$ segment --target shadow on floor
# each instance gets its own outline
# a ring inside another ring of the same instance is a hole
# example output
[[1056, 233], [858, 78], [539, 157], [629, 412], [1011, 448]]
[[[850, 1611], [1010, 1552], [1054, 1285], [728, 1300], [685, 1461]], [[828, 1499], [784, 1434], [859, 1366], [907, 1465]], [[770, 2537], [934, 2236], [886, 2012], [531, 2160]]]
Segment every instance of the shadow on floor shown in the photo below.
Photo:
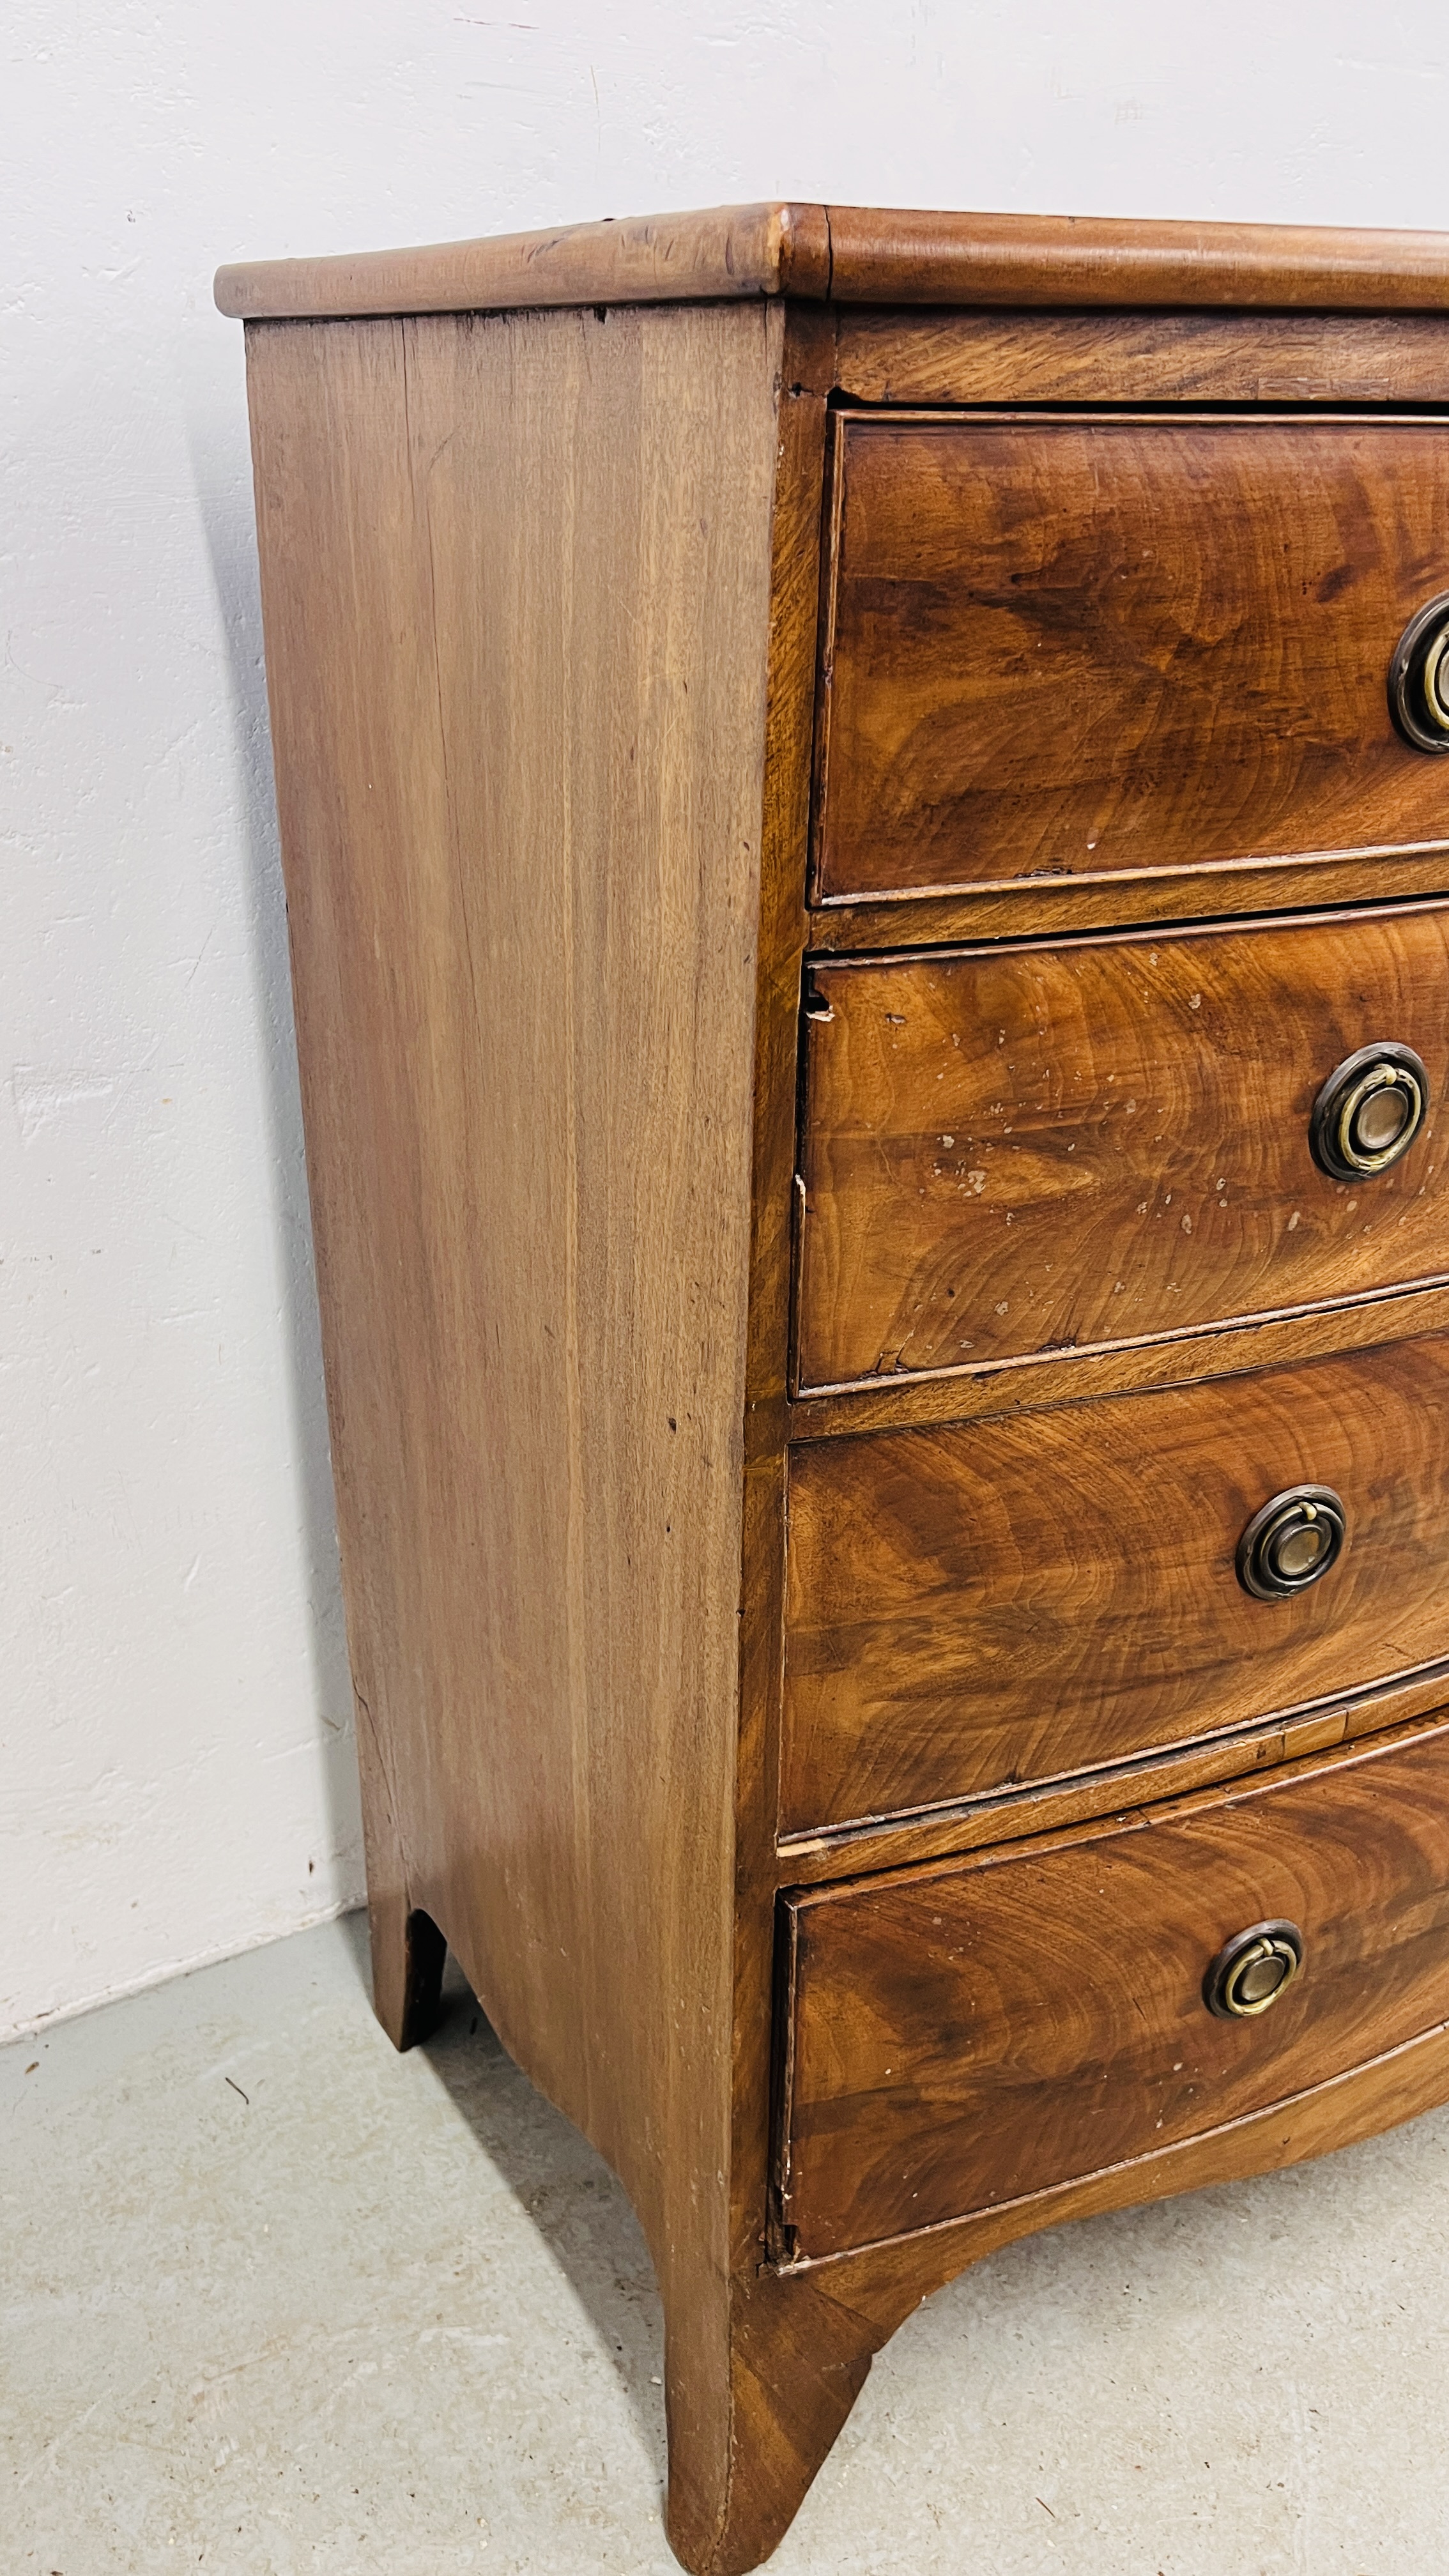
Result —
[[[663, 2395], [663, 2316], [647, 2246], [623, 2187], [589, 2143], [529, 2082], [506, 2053], [450, 1953], [444, 1978], [442, 2015], [436, 2031], [420, 2050], [491, 2164], [517, 2199], [575, 2294], [626, 2393], [663, 2497], [667, 2457]], [[358, 1914], [348, 1923], [362, 1982], [370, 1993], [366, 1914]]]

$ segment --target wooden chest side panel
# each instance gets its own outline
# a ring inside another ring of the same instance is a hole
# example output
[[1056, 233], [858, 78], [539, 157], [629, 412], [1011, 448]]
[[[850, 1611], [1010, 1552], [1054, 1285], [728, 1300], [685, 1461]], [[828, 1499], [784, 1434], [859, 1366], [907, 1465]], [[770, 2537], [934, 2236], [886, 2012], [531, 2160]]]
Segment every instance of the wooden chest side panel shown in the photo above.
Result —
[[409, 1901], [434, 1913], [514, 2055], [623, 2173], [677, 2303], [727, 2265], [734, 1798], [753, 1030], [779, 309], [742, 306], [255, 327], [249, 341], [268, 657], [350, 1646], [373, 1798], [401, 1844]]
[[[801, 1832], [1059, 1777], [1211, 1734], [1439, 1659], [1449, 1645], [1449, 1338], [1430, 1336], [1342, 1357], [958, 1427], [821, 1440], [791, 1453], [781, 1828]], [[1299, 1481], [1335, 1487], [1347, 1506], [1349, 1540], [1339, 1564], [1298, 1598], [1255, 1600], [1238, 1583], [1233, 1562], [1240, 1533], [1260, 1504]]]
[[1449, 911], [1438, 907], [1398, 914], [939, 955], [813, 968], [807, 1059], [797, 1357], [801, 1389], [1110, 1344], [1354, 1295], [1449, 1271], [1449, 1163], [1435, 1143], [1433, 1110], [1405, 1159], [1382, 1175], [1348, 1186], [1321, 1173], [1308, 1144], [1314, 1098], [1335, 1066], [1370, 1041], [1400, 1040], [1425, 1058], [1436, 1106], [1449, 1083]]
[[819, 890], [822, 897], [1128, 871], [1158, 871], [1265, 856], [1442, 841], [1449, 835], [1447, 764], [1407, 747], [1389, 720], [1385, 673], [1406, 619], [1449, 581], [1449, 430], [1434, 421], [1250, 417], [944, 418], [843, 415], [837, 441], [837, 563], [827, 667]]
[[[1129, 2162], [1284, 2101], [1443, 2022], [1449, 1967], [1449, 1738], [1444, 1729], [1271, 1783], [1113, 1822], [1057, 1843], [816, 1894], [785, 1906], [792, 1953], [790, 2081], [781, 2151], [781, 2203], [798, 2258], [820, 2257], [990, 2208]], [[1271, 1917], [1292, 1920], [1306, 1937], [1303, 1972], [1261, 2020], [1215, 2019], [1202, 2001], [1203, 1974], [1223, 1943], [1240, 1930]]]

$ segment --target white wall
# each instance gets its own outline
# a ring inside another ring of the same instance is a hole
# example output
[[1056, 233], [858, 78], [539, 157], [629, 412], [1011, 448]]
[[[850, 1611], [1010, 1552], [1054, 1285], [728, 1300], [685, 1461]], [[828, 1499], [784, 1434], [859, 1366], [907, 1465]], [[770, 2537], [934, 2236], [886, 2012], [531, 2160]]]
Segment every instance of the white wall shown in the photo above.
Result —
[[358, 1832], [260, 668], [240, 332], [213, 312], [208, 280], [220, 259], [369, 246], [777, 194], [853, 202], [1431, 225], [1449, 218], [1442, 182], [1446, 35], [1440, 6], [1365, 7], [1362, 0], [1223, 0], [1189, 11], [1142, 0], [755, 0], [210, 0], [10, 0], [5, 42], [0, 514], [0, 828], [4, 834], [0, 1017], [0, 2033], [285, 1931], [360, 1895]]

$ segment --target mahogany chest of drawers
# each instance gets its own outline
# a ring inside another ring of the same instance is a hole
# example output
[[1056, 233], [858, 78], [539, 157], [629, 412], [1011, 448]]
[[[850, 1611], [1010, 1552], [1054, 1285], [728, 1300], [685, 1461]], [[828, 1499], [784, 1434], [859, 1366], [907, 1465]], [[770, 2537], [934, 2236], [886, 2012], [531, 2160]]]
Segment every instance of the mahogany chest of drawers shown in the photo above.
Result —
[[1449, 2097], [1449, 562], [1449, 240], [768, 207], [221, 274], [222, 308], [246, 318], [269, 678], [366, 1830], [378, 2013], [400, 2046], [424, 2033], [451, 1944], [510, 2052], [620, 2172], [649, 2238], [666, 2309], [671, 2539], [691, 2570], [746, 2570], [778, 2540], [885, 2339], [919, 2298], [1008, 2238], [1060, 2220], [1313, 2156]]

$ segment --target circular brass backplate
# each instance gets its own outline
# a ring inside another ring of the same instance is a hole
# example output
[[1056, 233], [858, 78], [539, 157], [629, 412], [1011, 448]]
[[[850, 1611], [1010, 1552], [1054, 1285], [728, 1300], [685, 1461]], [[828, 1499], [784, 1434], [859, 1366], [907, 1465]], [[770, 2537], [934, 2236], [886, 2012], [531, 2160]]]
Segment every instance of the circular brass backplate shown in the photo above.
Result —
[[1414, 1049], [1396, 1042], [1380, 1040], [1357, 1050], [1336, 1067], [1318, 1093], [1310, 1119], [1309, 1141], [1314, 1160], [1329, 1177], [1345, 1182], [1374, 1178], [1400, 1160], [1420, 1134], [1431, 1102], [1426, 1066]]
[[1332, 1488], [1302, 1484], [1275, 1495], [1251, 1517], [1238, 1542], [1235, 1563], [1239, 1581], [1252, 1596], [1267, 1600], [1291, 1597], [1308, 1589], [1329, 1571], [1341, 1553], [1347, 1534], [1345, 1506]]
[[1396, 647], [1389, 666], [1388, 693], [1390, 712], [1398, 731], [1414, 748], [1431, 753], [1449, 753], [1449, 595], [1448, 591], [1426, 602], [1410, 621]]
[[1276, 2004], [1301, 1970], [1304, 1954], [1303, 1935], [1297, 1926], [1285, 1919], [1260, 1922], [1234, 1935], [1215, 1956], [1203, 1979], [1203, 1995], [1209, 2010], [1220, 2019], [1255, 2019]]

